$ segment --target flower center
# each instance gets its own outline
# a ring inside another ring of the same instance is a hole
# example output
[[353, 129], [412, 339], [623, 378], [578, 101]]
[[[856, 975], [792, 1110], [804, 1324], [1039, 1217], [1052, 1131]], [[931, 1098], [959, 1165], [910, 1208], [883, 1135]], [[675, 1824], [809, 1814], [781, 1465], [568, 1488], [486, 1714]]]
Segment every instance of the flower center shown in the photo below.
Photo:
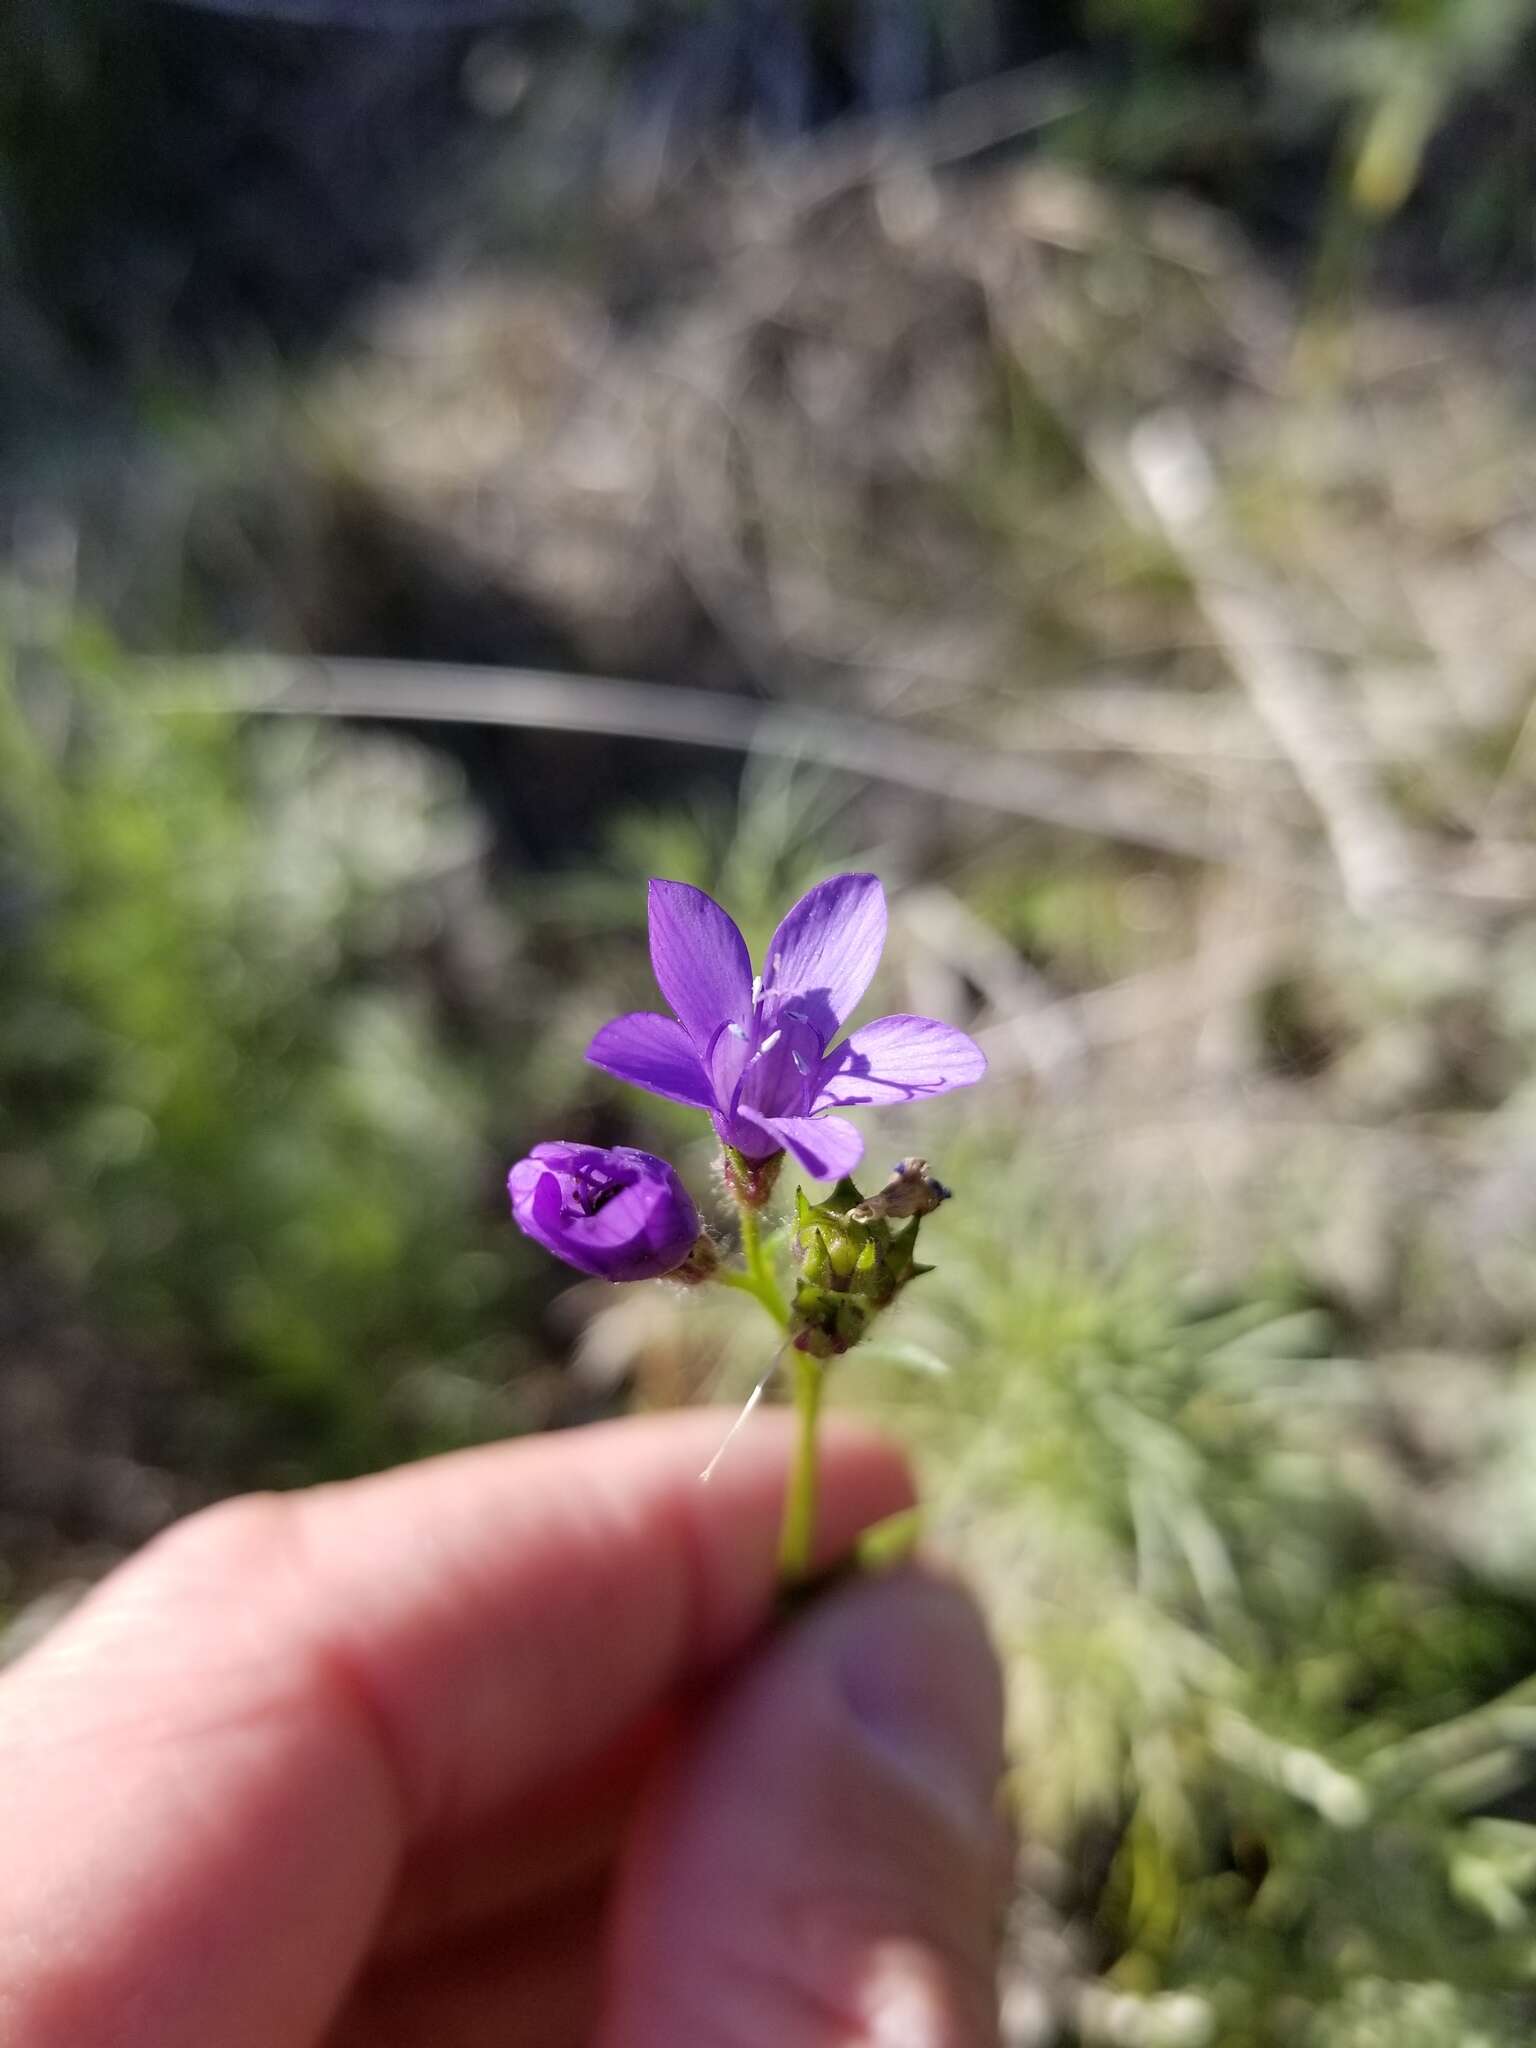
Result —
[[769, 1000], [755, 1010], [749, 1031], [728, 1025], [714, 1047], [711, 1068], [718, 1099], [729, 1116], [740, 1112], [759, 1117], [801, 1116], [807, 1114], [822, 1053], [821, 1039], [795, 1005], [781, 1006]]
[[602, 1166], [583, 1166], [574, 1176], [575, 1205], [580, 1213], [589, 1218], [594, 1217], [634, 1181], [634, 1175], [614, 1172]]

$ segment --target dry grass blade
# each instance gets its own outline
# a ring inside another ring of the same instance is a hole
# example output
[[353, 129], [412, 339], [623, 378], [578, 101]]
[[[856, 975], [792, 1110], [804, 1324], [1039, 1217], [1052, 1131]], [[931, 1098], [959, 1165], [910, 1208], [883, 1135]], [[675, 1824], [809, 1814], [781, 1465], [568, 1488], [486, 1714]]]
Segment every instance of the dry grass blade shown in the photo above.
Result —
[[[887, 175], [959, 163], [1079, 112], [1090, 101], [1086, 88], [1062, 64], [1044, 61], [955, 89], [918, 117], [902, 122], [888, 115], [852, 118], [801, 145], [779, 162], [771, 177], [772, 196], [799, 212]], [[762, 184], [761, 165], [753, 167], [753, 185]]]
[[1320, 878], [1282, 857], [1170, 816], [1166, 800], [1137, 781], [1080, 778], [1036, 759], [920, 733], [901, 723], [623, 679], [571, 675], [554, 671], [352, 659], [244, 657], [228, 663], [150, 663], [158, 679], [187, 677], [187, 682], [152, 700], [157, 710], [232, 710], [245, 713], [455, 723], [600, 734], [815, 761], [818, 765], [1001, 813], [1204, 862], [1253, 866], [1308, 884]]
[[1194, 593], [1259, 716], [1287, 757], [1319, 817], [1350, 907], [1371, 915], [1408, 892], [1419, 877], [1409, 840], [1383, 799], [1361, 754], [1360, 739], [1329, 694], [1309, 658], [1287, 638], [1276, 606], [1254, 566], [1241, 558], [1219, 519], [1212, 467], [1191, 426], [1181, 417], [1166, 414], [1144, 424], [1130, 439], [1125, 453], [1129, 476], [1189, 578]]

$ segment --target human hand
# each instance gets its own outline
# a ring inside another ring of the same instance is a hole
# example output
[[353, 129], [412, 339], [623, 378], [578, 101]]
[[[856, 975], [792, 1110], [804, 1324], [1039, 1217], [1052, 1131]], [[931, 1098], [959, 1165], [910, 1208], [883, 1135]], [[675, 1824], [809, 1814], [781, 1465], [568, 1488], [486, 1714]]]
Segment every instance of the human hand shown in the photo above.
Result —
[[[1001, 1696], [976, 1612], [952, 1588], [910, 1572], [828, 1593], [790, 1627], [766, 1634], [789, 1438], [776, 1417], [745, 1433], [707, 1488], [697, 1478], [718, 1432], [713, 1417], [623, 1423], [467, 1453], [342, 1486], [234, 1501], [183, 1523], [131, 1561], [0, 1682], [0, 2034], [7, 2048], [858, 2048], [983, 2048], [996, 2040], [991, 1983]], [[822, 1556], [845, 1555], [860, 1529], [911, 1501], [899, 1455], [863, 1432], [829, 1426], [822, 1447]]]

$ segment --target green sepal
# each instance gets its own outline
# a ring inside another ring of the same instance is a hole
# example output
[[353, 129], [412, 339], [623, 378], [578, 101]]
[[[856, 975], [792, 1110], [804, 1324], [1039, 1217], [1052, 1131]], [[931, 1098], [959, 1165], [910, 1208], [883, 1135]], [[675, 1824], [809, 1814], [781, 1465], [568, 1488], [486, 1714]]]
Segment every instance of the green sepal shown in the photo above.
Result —
[[807, 1228], [801, 1250], [802, 1272], [806, 1283], [824, 1286], [832, 1279], [832, 1266], [828, 1247], [823, 1233], [813, 1225]]

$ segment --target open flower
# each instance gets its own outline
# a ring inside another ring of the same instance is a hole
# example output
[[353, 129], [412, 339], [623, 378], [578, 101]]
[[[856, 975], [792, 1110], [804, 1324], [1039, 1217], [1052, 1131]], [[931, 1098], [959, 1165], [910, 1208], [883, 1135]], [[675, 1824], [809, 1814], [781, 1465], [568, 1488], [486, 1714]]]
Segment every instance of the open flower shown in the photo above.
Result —
[[614, 1281], [637, 1281], [672, 1274], [688, 1257], [701, 1233], [696, 1207], [674, 1169], [664, 1160], [630, 1147], [603, 1148], [562, 1141], [541, 1143], [513, 1167], [508, 1182], [514, 1218], [525, 1234], [581, 1272]]
[[653, 879], [649, 894], [651, 956], [657, 981], [676, 1017], [636, 1012], [611, 1021], [592, 1040], [587, 1059], [622, 1080], [709, 1112], [721, 1141], [752, 1161], [790, 1150], [810, 1175], [833, 1179], [851, 1171], [863, 1154], [862, 1136], [835, 1108], [913, 1101], [977, 1082], [986, 1070], [985, 1056], [966, 1034], [933, 1019], [902, 1014], [876, 1019], [833, 1046], [838, 1030], [864, 994], [880, 958], [886, 931], [886, 906], [879, 878], [849, 873], [812, 888], [787, 914], [770, 942], [762, 975], [755, 978], [745, 941], [731, 917], [708, 894], [686, 884]]

